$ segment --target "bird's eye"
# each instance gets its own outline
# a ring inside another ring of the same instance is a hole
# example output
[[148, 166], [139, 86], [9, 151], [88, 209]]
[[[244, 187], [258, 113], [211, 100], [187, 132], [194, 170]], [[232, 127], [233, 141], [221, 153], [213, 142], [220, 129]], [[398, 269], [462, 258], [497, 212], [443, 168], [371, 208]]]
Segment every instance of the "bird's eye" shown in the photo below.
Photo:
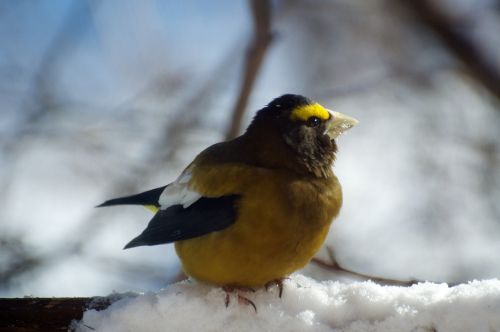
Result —
[[310, 127], [317, 127], [322, 124], [320, 123], [322, 122], [318, 117], [312, 116], [307, 121], [307, 125]]

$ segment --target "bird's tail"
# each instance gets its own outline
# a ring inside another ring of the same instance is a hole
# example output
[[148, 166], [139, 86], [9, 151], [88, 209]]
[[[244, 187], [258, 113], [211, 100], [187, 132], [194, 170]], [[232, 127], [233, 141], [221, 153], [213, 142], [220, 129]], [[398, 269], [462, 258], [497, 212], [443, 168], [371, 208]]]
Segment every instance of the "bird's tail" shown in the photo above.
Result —
[[157, 188], [137, 194], [108, 200], [95, 207], [101, 207], [117, 205], [142, 205], [154, 212], [158, 210], [160, 206], [158, 201], [161, 194], [167, 186]]

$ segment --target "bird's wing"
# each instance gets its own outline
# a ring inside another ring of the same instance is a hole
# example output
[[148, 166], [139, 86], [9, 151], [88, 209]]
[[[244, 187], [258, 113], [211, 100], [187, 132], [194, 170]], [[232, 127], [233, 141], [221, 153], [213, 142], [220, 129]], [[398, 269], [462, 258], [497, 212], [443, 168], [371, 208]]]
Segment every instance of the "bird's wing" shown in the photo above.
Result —
[[158, 199], [159, 209], [143, 232], [126, 245], [125, 249], [139, 246], [164, 244], [196, 237], [224, 229], [228, 227], [236, 221], [236, 204], [240, 195], [229, 194], [216, 197], [207, 197], [190, 187], [192, 179], [192, 167], [188, 167], [175, 182], [168, 185], [161, 193]]

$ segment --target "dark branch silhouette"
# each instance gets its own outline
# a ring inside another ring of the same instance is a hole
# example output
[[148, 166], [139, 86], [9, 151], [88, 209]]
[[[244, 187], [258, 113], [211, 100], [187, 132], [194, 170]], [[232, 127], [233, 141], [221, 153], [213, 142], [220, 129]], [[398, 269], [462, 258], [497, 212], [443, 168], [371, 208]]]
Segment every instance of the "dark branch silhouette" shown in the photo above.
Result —
[[[88, 309], [102, 310], [106, 308], [113, 302], [112, 299], [104, 297], [94, 297], [92, 298], [22, 298], [0, 299], [0, 331], [24, 332], [39, 331], [45, 332], [54, 331], [67, 331], [74, 319], [79, 320], [83, 317], [83, 312]], [[87, 326], [91, 332], [93, 327]]]
[[329, 257], [329, 261], [325, 261], [321, 259], [317, 258], [313, 258], [311, 262], [316, 264], [323, 268], [330, 270], [334, 272], [343, 273], [356, 277], [364, 279], [371, 280], [378, 283], [386, 285], [410, 286], [421, 281], [415, 279], [411, 280], [400, 280], [378, 277], [349, 270], [341, 266], [337, 261], [335, 257], [334, 252], [332, 248], [327, 246], [326, 248]]
[[[483, 45], [470, 31], [468, 25], [472, 24], [468, 20], [456, 19], [451, 13], [446, 10], [446, 6], [432, 0], [421, 0], [419, 1], [410, 1], [404, 2], [416, 13], [417, 17], [434, 31], [441, 39], [444, 45], [459, 59], [464, 63], [465, 67], [469, 69], [471, 75], [484, 85], [493, 95], [500, 99], [500, 61], [495, 61], [496, 57], [488, 52], [487, 45]], [[480, 23], [477, 17], [473, 23]]]
[[245, 68], [243, 79], [237, 99], [232, 112], [232, 117], [229, 129], [225, 138], [230, 139], [236, 137], [239, 133], [241, 128], [241, 124], [247, 103], [253, 87], [256, 78], [259, 71], [269, 45], [272, 39], [271, 28], [271, 6], [269, 0], [251, 0], [250, 3], [252, 11], [254, 24], [254, 38], [247, 52]]

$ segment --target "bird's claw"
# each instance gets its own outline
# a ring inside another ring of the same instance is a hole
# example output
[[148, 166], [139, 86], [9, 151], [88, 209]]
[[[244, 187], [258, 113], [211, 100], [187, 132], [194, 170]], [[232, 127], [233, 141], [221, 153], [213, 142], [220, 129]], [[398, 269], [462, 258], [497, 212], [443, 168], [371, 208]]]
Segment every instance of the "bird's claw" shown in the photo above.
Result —
[[283, 293], [283, 289], [284, 283], [283, 285], [284, 280], [289, 279], [288, 277], [284, 277], [286, 278], [281, 278], [269, 281], [269, 282], [265, 284], [265, 288], [267, 292], [273, 285], [276, 285], [278, 288], [279, 294], [278, 292], [279, 298], [281, 298]]
[[239, 294], [238, 295], [238, 303], [247, 305], [251, 305], [254, 309], [257, 314], [257, 309], [255, 303], [249, 299]]
[[222, 288], [225, 293], [226, 293], [225, 299], [225, 303], [226, 309], [229, 305], [230, 301], [230, 294], [236, 292], [239, 304], [251, 305], [254, 309], [256, 313], [257, 312], [257, 308], [254, 302], [239, 293], [240, 292], [255, 292], [255, 289], [248, 287], [223, 286]]

